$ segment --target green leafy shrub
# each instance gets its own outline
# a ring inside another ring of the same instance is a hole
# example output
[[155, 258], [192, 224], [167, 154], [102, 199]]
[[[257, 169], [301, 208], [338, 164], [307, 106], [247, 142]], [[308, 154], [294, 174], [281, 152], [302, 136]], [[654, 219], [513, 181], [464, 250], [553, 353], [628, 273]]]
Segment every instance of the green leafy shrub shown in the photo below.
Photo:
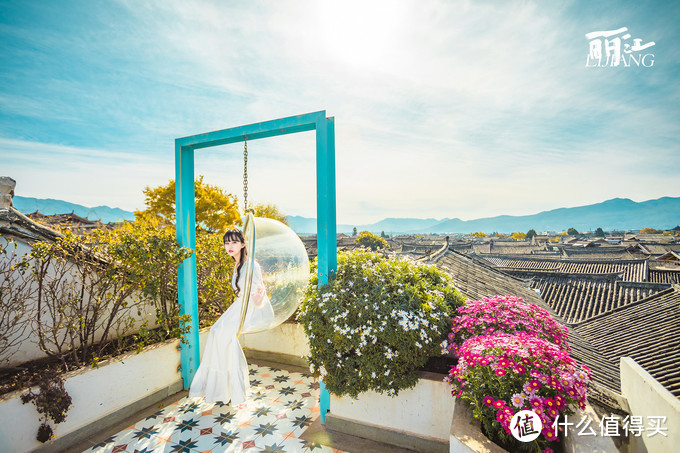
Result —
[[106, 254], [104, 244], [98, 241], [96, 234], [80, 237], [69, 231], [55, 241], [44, 241], [33, 244], [30, 255], [32, 283], [36, 286], [35, 296], [36, 308], [33, 317], [33, 332], [39, 348], [49, 356], [59, 358], [67, 369], [72, 365], [78, 367], [89, 362], [92, 356], [99, 357], [116, 336], [122, 336], [132, 328], [133, 320], [130, 312], [143, 308], [135, 302], [133, 295], [137, 287], [137, 278], [127, 268], [114, 262]]
[[[152, 304], [155, 309], [158, 328], [155, 333], [160, 341], [170, 338], [181, 337], [188, 331], [189, 315], [181, 315], [178, 303], [177, 268], [181, 262], [193, 255], [192, 249], [180, 248], [173, 229], [165, 228], [158, 221], [151, 219], [127, 223], [120, 229], [96, 232], [96, 241], [101, 243], [104, 250], [115, 262], [117, 268], [121, 269], [136, 285], [141, 292], [142, 299]], [[146, 344], [148, 335], [147, 326], [143, 324], [137, 337], [141, 346]]]
[[318, 278], [315, 273], [305, 291], [298, 316], [310, 341], [310, 370], [321, 377], [330, 391], [337, 395], [348, 395], [355, 399], [362, 391], [373, 390], [393, 396], [403, 389], [413, 387], [417, 381], [417, 370], [424, 365], [429, 357], [441, 355], [453, 310], [464, 302], [462, 295], [453, 288], [447, 275], [431, 266], [419, 265], [404, 260], [388, 259], [377, 253], [362, 251], [339, 253], [337, 273], [324, 288], [318, 288]]

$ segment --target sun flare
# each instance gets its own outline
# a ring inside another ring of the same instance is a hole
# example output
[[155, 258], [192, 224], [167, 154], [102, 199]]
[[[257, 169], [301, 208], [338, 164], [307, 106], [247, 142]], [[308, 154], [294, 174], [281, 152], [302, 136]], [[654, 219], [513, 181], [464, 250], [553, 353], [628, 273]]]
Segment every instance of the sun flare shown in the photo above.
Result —
[[320, 23], [325, 48], [332, 60], [355, 69], [376, 69], [381, 67], [396, 48], [398, 39], [407, 25], [406, 20], [405, 7], [398, 2], [366, 2], [355, 0], [336, 2], [325, 1], [320, 4]]

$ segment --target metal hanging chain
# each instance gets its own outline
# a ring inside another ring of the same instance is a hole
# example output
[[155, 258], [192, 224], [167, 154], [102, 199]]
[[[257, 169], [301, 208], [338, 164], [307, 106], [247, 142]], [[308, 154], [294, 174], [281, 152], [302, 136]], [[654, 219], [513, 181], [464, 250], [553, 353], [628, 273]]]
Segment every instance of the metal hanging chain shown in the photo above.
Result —
[[244, 158], [243, 186], [244, 198], [244, 214], [247, 210], [247, 206], [248, 184], [247, 163], [248, 159], [247, 138], [244, 137], [244, 150], [243, 154]]

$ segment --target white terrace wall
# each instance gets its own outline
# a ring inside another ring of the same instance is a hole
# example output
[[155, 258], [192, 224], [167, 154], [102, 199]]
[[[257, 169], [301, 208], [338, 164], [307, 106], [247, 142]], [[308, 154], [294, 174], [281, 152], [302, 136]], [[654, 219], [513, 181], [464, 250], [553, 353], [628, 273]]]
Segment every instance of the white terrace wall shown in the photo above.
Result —
[[[66, 390], [72, 399], [73, 405], [69, 410], [65, 422], [56, 425], [52, 424], [55, 435], [54, 442], [64, 444], [64, 436], [84, 436], [78, 431], [97, 432], [107, 425], [107, 418], [122, 419], [119, 412], [126, 416], [138, 411], [182, 389], [182, 383], [178, 368], [180, 364], [179, 339], [173, 339], [160, 344], [148, 346], [140, 353], [129, 353], [100, 363], [98, 368], [88, 367], [67, 373], [63, 376]], [[9, 394], [0, 396], [0, 452], [23, 452], [34, 451], [44, 445], [36, 440], [36, 435], [40, 422], [40, 416], [32, 403], [22, 405], [20, 397], [24, 390], [18, 390]], [[49, 442], [43, 446], [50, 450], [71, 451], [67, 446], [65, 450], [50, 448]], [[157, 393], [161, 393], [160, 397], [153, 398]]]
[[[14, 366], [28, 361], [42, 358], [46, 356], [37, 344], [37, 336], [34, 332], [37, 310], [37, 299], [33, 298], [29, 302], [24, 318], [30, 318], [32, 323], [22, 334], [12, 338], [12, 343], [16, 338], [18, 346], [14, 349], [7, 363], [0, 363], [0, 366]], [[118, 319], [125, 317], [132, 319], [134, 323], [131, 329], [124, 332], [114, 324], [108, 338], [116, 338], [122, 334], [131, 334], [136, 332], [146, 319], [149, 323], [148, 329], [157, 327], [155, 311], [151, 305], [138, 303], [137, 293], [127, 299], [128, 305], [119, 315]], [[19, 256], [30, 254], [32, 246], [20, 240], [14, 240], [17, 245], [16, 251], [13, 247], [9, 250]], [[42, 317], [41, 322], [43, 327], [47, 329], [51, 328], [49, 317]], [[98, 341], [103, 333], [103, 325], [96, 333], [95, 337]], [[4, 247], [7, 243], [7, 239], [0, 235], [0, 242]], [[47, 272], [51, 272], [50, 276], [55, 276], [53, 267]], [[32, 289], [36, 290], [35, 283]], [[105, 313], [103, 318], [109, 314]]]
[[665, 436], [658, 434], [650, 436], [644, 431], [640, 437], [630, 437], [631, 443], [631, 452], [665, 453], [679, 450], [680, 440], [680, 400], [672, 394], [631, 358], [623, 357], [620, 362], [621, 376], [621, 387], [623, 396], [627, 399], [632, 415], [643, 417], [643, 422], [646, 430], [648, 429], [649, 417], [666, 416], [666, 421], [661, 426], [666, 428]]

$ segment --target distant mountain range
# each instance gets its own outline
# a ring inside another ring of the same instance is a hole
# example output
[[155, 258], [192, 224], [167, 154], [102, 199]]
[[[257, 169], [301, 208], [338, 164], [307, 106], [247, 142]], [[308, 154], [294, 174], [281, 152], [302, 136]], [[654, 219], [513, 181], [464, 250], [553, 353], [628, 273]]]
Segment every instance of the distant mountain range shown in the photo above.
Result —
[[[360, 231], [370, 231], [374, 233], [400, 234], [435, 233], [472, 233], [476, 231], [510, 233], [516, 231], [525, 232], [533, 228], [538, 232], [547, 231], [562, 231], [572, 227], [580, 231], [592, 231], [600, 227], [606, 231], [619, 230], [637, 230], [647, 227], [662, 229], [670, 229], [680, 224], [680, 197], [664, 197], [659, 199], [640, 202], [635, 202], [629, 199], [617, 198], [591, 205], [571, 208], [561, 208], [525, 216], [513, 216], [505, 215], [464, 221], [457, 218], [432, 219], [402, 218], [387, 218], [373, 224], [355, 225], [341, 224], [337, 226], [338, 232], [351, 233], [355, 227]], [[14, 196], [13, 201], [15, 207], [21, 212], [26, 214], [38, 211], [44, 215], [54, 214], [73, 213], [91, 220], [99, 219], [105, 223], [134, 219], [134, 213], [117, 208], [102, 206], [91, 208], [59, 200]], [[299, 234], [316, 234], [316, 219], [297, 216], [288, 216], [290, 227]]]
[[[525, 232], [532, 228], [538, 232], [547, 231], [563, 231], [573, 227], [579, 231], [593, 231], [599, 227], [606, 231], [619, 230], [637, 230], [647, 227], [662, 229], [670, 229], [680, 224], [680, 197], [664, 197], [659, 199], [640, 202], [635, 202], [629, 199], [617, 198], [591, 205], [571, 208], [561, 208], [524, 216], [513, 216], [505, 215], [464, 221], [458, 218], [430, 219], [400, 218], [388, 218], [372, 224], [356, 225], [337, 225], [338, 232], [351, 233], [354, 227], [359, 231], [384, 232], [388, 234], [402, 233], [471, 233], [479, 231], [487, 233], [497, 232], [510, 233], [517, 231]], [[316, 219], [293, 216], [288, 218], [292, 229], [301, 234], [314, 234], [316, 230]]]
[[59, 200], [51, 199], [42, 199], [27, 197], [13, 196], [13, 205], [19, 211], [25, 214], [33, 213], [37, 211], [42, 214], [47, 215], [72, 213], [90, 220], [100, 220], [104, 223], [119, 222], [125, 220], [134, 220], [134, 213], [117, 208], [113, 208], [106, 206], [101, 206], [90, 208], [81, 205]]

